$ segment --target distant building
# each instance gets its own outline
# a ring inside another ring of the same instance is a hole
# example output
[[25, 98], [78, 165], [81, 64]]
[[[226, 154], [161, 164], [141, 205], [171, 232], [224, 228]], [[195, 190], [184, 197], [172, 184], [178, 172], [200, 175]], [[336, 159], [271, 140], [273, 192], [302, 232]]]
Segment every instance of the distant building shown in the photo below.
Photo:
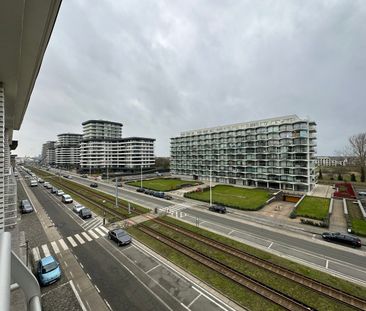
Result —
[[106, 169], [117, 170], [123, 166], [122, 149], [121, 140], [122, 142], [122, 123], [100, 120], [90, 120], [82, 123], [83, 129], [83, 135], [80, 150], [80, 165], [82, 169], [95, 170], [102, 170]]
[[80, 164], [80, 143], [82, 139], [82, 134], [67, 133], [59, 134], [57, 142], [55, 144], [55, 162], [58, 167], [71, 168], [78, 168]]
[[347, 157], [335, 156], [318, 156], [315, 161], [316, 165], [319, 166], [324, 166], [328, 167], [335, 166], [344, 166], [350, 163], [349, 159]]
[[55, 147], [56, 141], [48, 141], [42, 145], [42, 149], [41, 162], [43, 164], [49, 166], [55, 165], [56, 161], [56, 156]]
[[316, 122], [301, 118], [295, 115], [281, 117], [217, 127], [195, 130], [184, 132], [178, 137], [171, 138], [171, 173], [178, 176], [209, 181], [211, 175], [214, 182], [237, 185], [261, 187], [299, 191], [310, 191], [316, 183], [315, 163], [316, 143]]
[[124, 167], [131, 168], [137, 168], [141, 167], [146, 168], [154, 166], [155, 164], [154, 145], [155, 139], [151, 138], [135, 137], [122, 138], [122, 145], [123, 163]]

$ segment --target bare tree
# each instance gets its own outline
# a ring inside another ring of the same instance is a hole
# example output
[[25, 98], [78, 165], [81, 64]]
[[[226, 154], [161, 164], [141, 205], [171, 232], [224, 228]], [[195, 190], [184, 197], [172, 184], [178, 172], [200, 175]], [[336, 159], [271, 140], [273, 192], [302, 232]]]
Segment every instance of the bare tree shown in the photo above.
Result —
[[350, 148], [349, 150], [352, 155], [355, 159], [355, 163], [359, 169], [360, 170], [361, 178], [360, 177], [361, 182], [365, 182], [365, 178], [366, 158], [366, 131], [365, 133], [361, 133], [354, 135], [349, 138], [349, 142]]

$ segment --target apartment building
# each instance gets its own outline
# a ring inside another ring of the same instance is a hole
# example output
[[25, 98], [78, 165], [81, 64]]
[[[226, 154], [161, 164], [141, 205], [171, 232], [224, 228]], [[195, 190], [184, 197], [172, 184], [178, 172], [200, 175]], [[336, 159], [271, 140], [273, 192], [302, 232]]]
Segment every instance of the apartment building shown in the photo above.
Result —
[[127, 138], [123, 138], [121, 144], [122, 142], [123, 166], [129, 168], [139, 168], [141, 167], [146, 168], [154, 166], [155, 164], [154, 145], [155, 139], [151, 138], [135, 137], [129, 137]]
[[44, 165], [48, 165], [51, 166], [56, 164], [56, 151], [55, 149], [56, 141], [48, 141], [42, 145], [42, 150], [41, 161]]
[[122, 136], [122, 123], [100, 120], [89, 120], [82, 123], [83, 129], [83, 134], [80, 146], [80, 165], [83, 170], [102, 170], [107, 169], [116, 170], [123, 167]]
[[82, 138], [82, 134], [67, 133], [57, 135], [58, 138], [55, 144], [55, 162], [58, 167], [69, 168], [78, 168], [80, 164], [80, 145]]
[[348, 160], [346, 157], [330, 156], [318, 156], [315, 161], [316, 165], [319, 166], [326, 166], [328, 167], [333, 166], [343, 166], [347, 165], [349, 161]]
[[171, 138], [171, 173], [177, 176], [208, 181], [211, 177], [214, 182], [246, 186], [250, 186], [299, 191], [310, 191], [316, 183], [315, 161], [316, 147], [316, 122], [293, 115], [223, 126], [182, 132], [180, 136]]

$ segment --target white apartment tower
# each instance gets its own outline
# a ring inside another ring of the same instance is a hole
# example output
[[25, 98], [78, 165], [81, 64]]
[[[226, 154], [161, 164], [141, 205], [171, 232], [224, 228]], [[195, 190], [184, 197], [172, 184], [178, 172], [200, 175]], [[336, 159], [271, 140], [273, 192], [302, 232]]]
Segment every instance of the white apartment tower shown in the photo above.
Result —
[[42, 151], [41, 160], [44, 165], [55, 165], [56, 161], [56, 154], [55, 147], [56, 141], [48, 141], [42, 145]]
[[80, 147], [80, 165], [82, 169], [96, 170], [107, 169], [117, 169], [123, 166], [122, 139], [122, 123], [100, 120], [90, 120], [82, 123], [83, 131], [82, 141]]
[[154, 166], [155, 164], [154, 145], [155, 139], [151, 138], [135, 137], [122, 138], [123, 165], [128, 168], [137, 168], [141, 167], [146, 168]]
[[71, 168], [75, 168], [79, 167], [80, 163], [80, 143], [82, 139], [82, 134], [67, 133], [57, 135], [58, 139], [55, 145], [55, 162], [58, 167]]
[[311, 190], [316, 182], [315, 164], [316, 144], [316, 122], [293, 115], [281, 117], [230, 125], [189, 131], [181, 133], [179, 137], [171, 138], [171, 171], [174, 175], [209, 181], [211, 177], [214, 182], [246, 186], [250, 186], [289, 190], [306, 192]]

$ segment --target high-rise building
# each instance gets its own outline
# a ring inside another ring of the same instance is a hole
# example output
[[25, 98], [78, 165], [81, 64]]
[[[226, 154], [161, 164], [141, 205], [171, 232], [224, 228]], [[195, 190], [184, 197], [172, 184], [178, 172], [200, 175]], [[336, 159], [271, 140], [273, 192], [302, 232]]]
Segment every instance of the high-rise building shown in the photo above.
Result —
[[57, 135], [58, 139], [55, 145], [55, 162], [58, 167], [71, 168], [78, 168], [80, 164], [80, 143], [82, 139], [82, 134], [66, 133]]
[[45, 165], [55, 165], [56, 161], [56, 154], [55, 147], [56, 141], [48, 141], [42, 145], [42, 149], [41, 162]]
[[181, 133], [179, 137], [171, 138], [171, 171], [173, 175], [209, 181], [211, 177], [214, 182], [246, 186], [250, 186], [301, 191], [310, 191], [316, 183], [315, 163], [316, 145], [316, 122], [299, 117], [295, 115], [281, 117], [230, 125], [189, 131]]
[[83, 129], [83, 135], [80, 147], [80, 165], [82, 169], [97, 170], [103, 170], [107, 169], [116, 170], [123, 167], [122, 140], [122, 123], [100, 120], [90, 120], [82, 123]]
[[135, 137], [130, 137], [124, 138], [122, 140], [123, 165], [128, 168], [137, 168], [141, 167], [146, 168], [154, 166], [155, 164], [154, 145], [155, 139], [151, 138]]

